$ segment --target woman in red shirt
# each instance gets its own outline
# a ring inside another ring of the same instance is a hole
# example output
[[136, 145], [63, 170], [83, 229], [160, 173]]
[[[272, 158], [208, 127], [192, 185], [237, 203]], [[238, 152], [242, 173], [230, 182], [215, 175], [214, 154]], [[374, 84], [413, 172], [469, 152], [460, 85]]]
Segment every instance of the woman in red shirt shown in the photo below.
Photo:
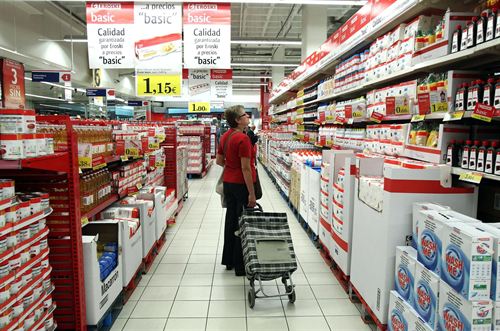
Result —
[[230, 128], [221, 138], [217, 153], [216, 163], [224, 168], [223, 182], [224, 188], [224, 193], [227, 209], [226, 214], [222, 263], [229, 271], [234, 267], [236, 276], [244, 276], [245, 274], [241, 241], [234, 233], [238, 228], [238, 220], [244, 207], [255, 207], [256, 203], [256, 198], [254, 188], [254, 184], [256, 180], [255, 159], [255, 153], [249, 137], [243, 132], [249, 123], [249, 117], [246, 113], [243, 106], [239, 105], [226, 109], [225, 116]]

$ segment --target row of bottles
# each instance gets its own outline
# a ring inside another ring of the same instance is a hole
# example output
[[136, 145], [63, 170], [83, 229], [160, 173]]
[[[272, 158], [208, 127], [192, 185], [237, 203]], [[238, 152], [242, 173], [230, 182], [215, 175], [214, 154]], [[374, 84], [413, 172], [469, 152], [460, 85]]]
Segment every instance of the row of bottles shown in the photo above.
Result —
[[465, 26], [457, 25], [452, 37], [452, 44], [451, 53], [453, 53], [470, 48], [489, 40], [500, 37], [500, 27], [499, 16], [497, 7], [493, 7], [490, 11], [490, 9], [483, 11], [479, 17], [473, 17], [471, 21], [468, 21]]
[[490, 174], [500, 175], [500, 146], [499, 141], [492, 141], [486, 140], [482, 141], [478, 140], [469, 140], [463, 141], [451, 140], [447, 148], [446, 163], [448, 165], [474, 171], [483, 172]]
[[489, 78], [486, 84], [481, 80], [475, 80], [470, 83], [462, 83], [456, 93], [455, 100], [455, 111], [472, 111], [475, 109], [477, 102], [493, 106], [500, 109], [500, 79], [495, 82], [495, 78]]
[[81, 208], [82, 213], [85, 213], [92, 209], [99, 204], [104, 201], [113, 193], [112, 184], [112, 176], [109, 170], [107, 168], [94, 172], [86, 174], [80, 176], [80, 186]]
[[92, 145], [92, 156], [110, 156], [113, 154], [113, 150], [108, 146], [113, 144], [113, 132], [111, 126], [75, 126], [74, 128], [77, 136], [77, 140], [79, 145], [88, 144]]

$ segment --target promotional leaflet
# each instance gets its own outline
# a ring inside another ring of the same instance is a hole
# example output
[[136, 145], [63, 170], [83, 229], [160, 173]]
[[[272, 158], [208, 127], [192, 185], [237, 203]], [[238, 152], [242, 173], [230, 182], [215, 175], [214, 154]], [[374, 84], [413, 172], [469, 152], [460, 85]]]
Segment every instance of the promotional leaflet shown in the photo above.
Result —
[[98, 68], [134, 68], [134, 45], [133, 41], [134, 19], [134, 2], [87, 2], [86, 7], [89, 66], [91, 69]]
[[188, 94], [191, 100], [196, 101], [210, 101], [210, 70], [198, 69], [193, 70], [189, 70], [188, 83]]
[[167, 71], [180, 72], [182, 65], [182, 20], [181, 5], [165, 2], [159, 3], [145, 3], [141, 2], [135, 4], [134, 17], [134, 37], [135, 63], [135, 68], [154, 69], [161, 69]]
[[224, 100], [232, 95], [232, 70], [228, 69], [212, 69], [210, 74], [211, 76], [211, 100], [219, 101], [220, 100]]
[[184, 30], [184, 41], [185, 50], [184, 63], [186, 68], [194, 69], [213, 68], [223, 69], [231, 67], [230, 63], [231, 59], [230, 55], [231, 23], [231, 19], [230, 4], [224, 3], [185, 3], [183, 12]]

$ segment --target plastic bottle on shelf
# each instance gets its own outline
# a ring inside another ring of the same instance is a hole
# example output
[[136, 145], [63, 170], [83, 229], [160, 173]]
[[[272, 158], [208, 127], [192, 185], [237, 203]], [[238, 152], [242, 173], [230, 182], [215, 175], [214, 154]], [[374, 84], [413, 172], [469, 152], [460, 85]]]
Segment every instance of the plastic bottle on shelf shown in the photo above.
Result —
[[488, 84], [484, 85], [483, 92], [482, 103], [488, 105], [492, 105], [493, 103], [493, 98], [495, 91], [495, 82], [494, 78], [488, 78], [487, 83]]
[[461, 167], [464, 169], [469, 169], [469, 163], [470, 149], [472, 144], [471, 140], [466, 140], [465, 145], [463, 145], [462, 152]]
[[495, 88], [493, 100], [493, 104], [492, 104], [496, 109], [500, 109], [500, 79], [496, 81]]
[[457, 25], [455, 31], [453, 32], [452, 41], [451, 53], [454, 53], [460, 51], [461, 47], [462, 39], [462, 27], [461, 25]]
[[494, 158], [494, 162], [493, 160], [494, 166], [494, 172], [492, 172], [496, 175], [500, 175], [500, 148], [498, 148], [498, 141], [495, 142], [497, 143], [495, 147], [496, 147], [493, 154]]
[[476, 81], [472, 81], [467, 93], [467, 105], [466, 110], [468, 111], [472, 111], [475, 109], [476, 105], [479, 101], [480, 100], [482, 100], [482, 93], [484, 82], [480, 80], [474, 80]]
[[485, 41], [487, 25], [488, 21], [488, 12], [482, 12], [480, 17], [478, 21], [477, 22], [476, 44], [479, 44], [484, 42]]
[[466, 110], [467, 100], [468, 88], [468, 84], [464, 82], [460, 86], [456, 93], [455, 100], [455, 111], [464, 111]]
[[458, 140], [456, 143], [457, 158], [457, 162], [455, 166], [460, 167], [461, 165], [462, 158], [463, 154], [463, 149], [464, 141], [462, 140]]
[[497, 17], [497, 13], [498, 9], [494, 6], [488, 14], [487, 20], [487, 24], [485, 36], [485, 41], [487, 41], [491, 40], [495, 38], [495, 33]]
[[498, 141], [494, 141], [490, 144], [492, 145], [487, 149], [486, 154], [486, 158], [484, 170], [485, 173], [493, 174], [496, 156], [496, 152], [498, 147]]
[[470, 48], [475, 46], [476, 45], [477, 25], [478, 18], [477, 17], [473, 17], [472, 20], [467, 23], [467, 48]]
[[476, 169], [477, 171], [484, 172], [485, 170], [486, 152], [488, 149], [490, 143], [488, 143], [490, 142], [486, 140], [484, 141], [483, 141], [481, 146], [478, 148], [477, 157]]
[[467, 40], [468, 34], [467, 36], [468, 30], [468, 26], [469, 22], [467, 22], [462, 28], [461, 36], [460, 49], [458, 50], [462, 51], [466, 49], [467, 49]]
[[480, 146], [480, 140], [474, 140], [473, 144], [470, 148], [469, 157], [469, 170], [476, 170], [478, 153], [478, 150]]
[[452, 166], [457, 166], [458, 164], [458, 157], [457, 148], [458, 146], [456, 140], [454, 140], [454, 139], [450, 141], [447, 147], [446, 162], [447, 165]]

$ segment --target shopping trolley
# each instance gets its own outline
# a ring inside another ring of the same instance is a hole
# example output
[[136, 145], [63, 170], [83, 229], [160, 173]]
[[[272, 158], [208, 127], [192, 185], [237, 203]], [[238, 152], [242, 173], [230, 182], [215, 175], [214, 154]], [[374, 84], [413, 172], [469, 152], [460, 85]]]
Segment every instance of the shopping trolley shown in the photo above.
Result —
[[[257, 204], [257, 208], [244, 210], [239, 220], [239, 229], [238, 233], [241, 238], [246, 275], [250, 283], [250, 288], [248, 291], [248, 301], [251, 309], [254, 307], [256, 298], [260, 298], [281, 297], [288, 296], [289, 302], [294, 303], [296, 298], [295, 287], [291, 278], [291, 274], [298, 269], [286, 213], [264, 212], [261, 206]], [[270, 295], [265, 293], [262, 282], [280, 278], [285, 288], [285, 294]], [[258, 281], [259, 288], [257, 290], [254, 283]]]

